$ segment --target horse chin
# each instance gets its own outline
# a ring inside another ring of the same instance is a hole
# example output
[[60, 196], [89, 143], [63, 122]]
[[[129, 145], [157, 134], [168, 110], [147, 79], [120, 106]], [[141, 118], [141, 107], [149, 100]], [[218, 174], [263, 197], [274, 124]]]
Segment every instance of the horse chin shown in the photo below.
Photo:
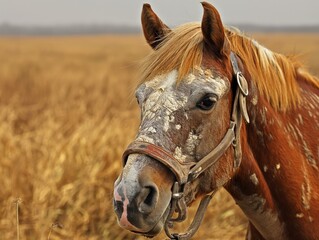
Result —
[[164, 223], [161, 221], [158, 223], [157, 223], [153, 229], [146, 233], [134, 232], [136, 233], [145, 236], [143, 237], [152, 238], [154, 237], [160, 233], [163, 227]]
[[163, 217], [160, 217], [159, 221], [155, 224], [153, 228], [147, 232], [132, 231], [132, 232], [143, 236], [148, 238], [152, 238], [159, 234], [162, 230], [165, 222], [167, 219], [169, 212], [170, 208], [168, 207], [162, 216]]

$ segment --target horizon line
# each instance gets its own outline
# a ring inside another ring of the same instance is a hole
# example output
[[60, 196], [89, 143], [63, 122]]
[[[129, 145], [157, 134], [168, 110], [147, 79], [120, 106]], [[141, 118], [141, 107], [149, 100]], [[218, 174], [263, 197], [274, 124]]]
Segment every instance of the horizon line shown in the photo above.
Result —
[[[3, 22], [0, 25], [0, 36], [9, 35], [27, 35], [75, 35], [86, 34], [90, 35], [97, 34], [126, 34], [124, 33], [133, 34], [142, 33], [141, 27], [132, 25], [122, 24], [123, 25], [117, 24], [93, 23], [89, 23], [81, 24], [83, 23], [69, 24], [43, 25], [22, 25]], [[284, 32], [300, 32], [319, 33], [319, 24], [307, 25], [275, 25], [247, 24], [240, 23], [238, 24], [224, 24], [227, 26], [233, 26], [245, 32]]]

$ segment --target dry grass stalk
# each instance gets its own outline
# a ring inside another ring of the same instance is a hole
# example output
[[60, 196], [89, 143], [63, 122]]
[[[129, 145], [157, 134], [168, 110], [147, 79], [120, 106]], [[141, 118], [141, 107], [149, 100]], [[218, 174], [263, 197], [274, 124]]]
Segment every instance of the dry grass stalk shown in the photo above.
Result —
[[14, 203], [16, 207], [16, 239], [19, 240], [20, 240], [20, 230], [19, 215], [19, 204], [22, 203], [22, 199], [21, 198], [17, 198], [15, 202]]

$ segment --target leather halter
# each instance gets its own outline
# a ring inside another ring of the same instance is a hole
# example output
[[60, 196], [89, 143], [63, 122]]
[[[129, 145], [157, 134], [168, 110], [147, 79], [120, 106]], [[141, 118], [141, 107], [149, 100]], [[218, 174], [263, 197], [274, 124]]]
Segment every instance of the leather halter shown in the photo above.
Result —
[[[233, 103], [232, 113], [229, 128], [221, 141], [213, 150], [200, 160], [197, 162], [183, 162], [173, 156], [173, 154], [158, 146], [147, 142], [135, 141], [130, 144], [123, 155], [123, 164], [124, 166], [129, 155], [135, 153], [144, 154], [162, 163], [174, 173], [176, 180], [172, 189], [172, 196], [170, 210], [164, 226], [167, 236], [171, 239], [190, 239], [195, 233], [199, 227], [209, 202], [217, 190], [203, 197], [193, 220], [187, 232], [182, 234], [171, 234], [169, 230], [173, 225], [173, 222], [179, 222], [184, 221], [187, 217], [187, 208], [185, 200], [185, 191], [190, 183], [199, 177], [199, 175], [215, 164], [232, 144], [234, 151], [234, 168], [236, 169], [240, 166], [242, 155], [240, 140], [240, 131], [243, 117], [248, 124], [249, 122], [249, 118], [246, 105], [246, 98], [248, 95], [248, 84], [238, 65], [237, 56], [231, 51], [230, 58], [234, 75], [233, 75], [236, 80], [237, 87]], [[174, 211], [178, 213], [177, 217], [173, 218]]]

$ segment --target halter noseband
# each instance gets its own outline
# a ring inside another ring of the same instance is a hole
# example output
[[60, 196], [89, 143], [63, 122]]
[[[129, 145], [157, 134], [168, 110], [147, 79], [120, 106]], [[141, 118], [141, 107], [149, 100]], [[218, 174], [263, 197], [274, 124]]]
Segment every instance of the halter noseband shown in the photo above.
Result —
[[[130, 144], [123, 155], [123, 164], [125, 165], [128, 156], [133, 153], [145, 154], [162, 163], [174, 173], [176, 180], [172, 189], [172, 196], [170, 209], [164, 228], [167, 235], [170, 239], [177, 239], [186, 240], [191, 238], [195, 233], [199, 227], [204, 215], [206, 209], [216, 190], [209, 194], [203, 197], [198, 208], [194, 218], [186, 233], [180, 234], [175, 233], [171, 234], [169, 230], [173, 225], [174, 222], [180, 222], [185, 220], [187, 216], [187, 208], [185, 200], [185, 190], [188, 184], [199, 177], [198, 176], [216, 163], [231, 145], [234, 147], [234, 168], [236, 169], [240, 166], [242, 155], [240, 140], [240, 131], [242, 123], [242, 116], [248, 124], [249, 122], [249, 118], [246, 105], [246, 98], [248, 95], [248, 85], [246, 80], [239, 68], [237, 58], [235, 54], [231, 51], [230, 58], [237, 86], [234, 100], [229, 128], [221, 141], [213, 150], [200, 160], [197, 162], [183, 162], [175, 158], [171, 153], [156, 145], [147, 142], [135, 141]], [[173, 213], [177, 211], [178, 214], [176, 218], [173, 218]]]

